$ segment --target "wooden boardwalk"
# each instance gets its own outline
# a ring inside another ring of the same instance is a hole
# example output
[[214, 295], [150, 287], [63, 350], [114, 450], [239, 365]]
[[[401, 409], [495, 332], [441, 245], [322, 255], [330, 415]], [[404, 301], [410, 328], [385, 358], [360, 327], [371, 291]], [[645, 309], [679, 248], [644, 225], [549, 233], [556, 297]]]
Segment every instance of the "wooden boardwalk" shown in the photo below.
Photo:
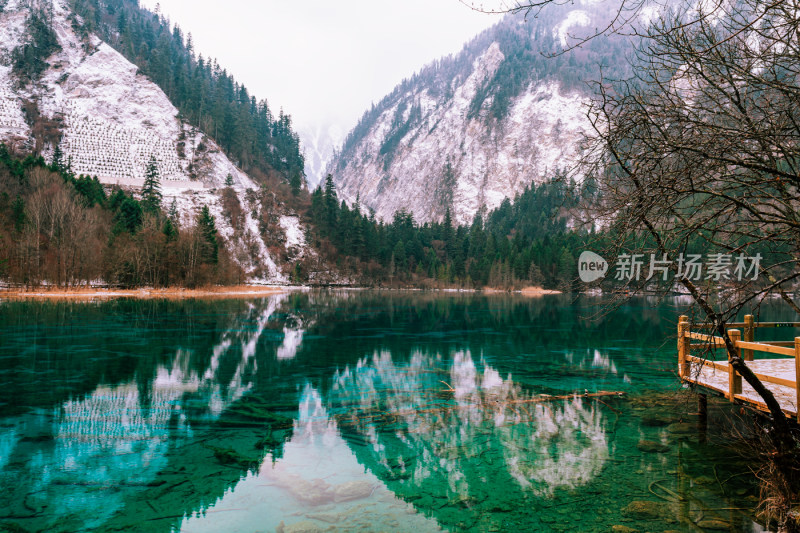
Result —
[[[800, 369], [800, 336], [791, 341], [754, 342], [756, 328], [800, 328], [800, 323], [753, 322], [753, 316], [747, 315], [743, 323], [728, 324], [734, 328], [744, 328], [727, 330], [729, 335], [749, 367], [775, 396], [786, 415], [800, 422], [800, 387], [797, 382], [797, 376]], [[731, 401], [753, 407], [761, 411], [768, 410], [757, 393], [729, 365], [726, 348], [722, 338], [705, 333], [691, 332], [687, 316], [681, 316], [678, 327], [679, 374], [683, 381], [723, 395]], [[754, 359], [754, 353], [769, 354], [764, 358]], [[721, 355], [725, 360], [712, 360]]]

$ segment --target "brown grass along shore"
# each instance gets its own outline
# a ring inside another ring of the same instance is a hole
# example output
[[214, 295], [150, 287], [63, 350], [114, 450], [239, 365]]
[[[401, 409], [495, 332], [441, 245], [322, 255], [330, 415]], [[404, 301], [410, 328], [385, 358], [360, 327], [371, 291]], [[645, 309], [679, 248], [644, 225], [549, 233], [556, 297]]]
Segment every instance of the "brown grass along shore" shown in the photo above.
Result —
[[0, 289], [0, 299], [83, 299], [106, 298], [176, 299], [197, 298], [242, 298], [266, 296], [286, 292], [284, 288], [276, 287], [249, 285], [238, 285], [236, 286], [216, 286], [193, 289], [179, 288], [172, 288], [154, 289], [150, 288], [134, 289], [114, 289], [83, 287], [61, 288]]
[[525, 296], [536, 296], [558, 294], [562, 294], [562, 291], [547, 289], [537, 286], [524, 287], [526, 288], [521, 289], [520, 293]]
[[485, 294], [510, 294], [516, 293], [525, 296], [536, 297], [544, 295], [562, 294], [562, 292], [557, 290], [545, 289], [538, 286], [529, 286], [516, 291], [508, 289], [501, 289], [489, 287], [482, 288], [482, 292]]

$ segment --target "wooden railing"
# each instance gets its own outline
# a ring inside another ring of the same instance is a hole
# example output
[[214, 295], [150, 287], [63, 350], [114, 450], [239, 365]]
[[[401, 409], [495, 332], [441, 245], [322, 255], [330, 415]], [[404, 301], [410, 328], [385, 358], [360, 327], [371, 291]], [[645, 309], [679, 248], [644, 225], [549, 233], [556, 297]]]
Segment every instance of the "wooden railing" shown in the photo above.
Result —
[[[755, 328], [800, 327], [800, 322], [755, 322], [752, 315], [746, 315], [744, 322], [728, 323], [732, 328], [743, 327], [744, 337], [739, 329], [731, 329], [727, 331], [734, 348], [745, 361], [754, 361], [754, 352], [759, 352], [793, 357], [795, 362], [795, 380], [791, 381], [778, 377], [755, 373], [756, 377], [763, 382], [770, 383], [795, 389], [795, 408], [798, 422], [800, 422], [800, 370], [800, 337], [795, 337], [794, 341], [777, 341], [755, 342]], [[695, 363], [728, 373], [728, 387], [727, 396], [731, 402], [736, 401], [736, 396], [742, 394], [742, 378], [730, 364], [724, 364], [691, 355], [691, 349], [725, 347], [726, 343], [722, 337], [690, 331], [690, 325], [688, 316], [681, 316], [678, 325], [679, 374], [682, 379], [689, 379], [691, 364]], [[700, 326], [710, 327], [710, 324], [700, 324]], [[692, 345], [692, 340], [701, 341]], [[731, 357], [726, 350], [729, 363]]]

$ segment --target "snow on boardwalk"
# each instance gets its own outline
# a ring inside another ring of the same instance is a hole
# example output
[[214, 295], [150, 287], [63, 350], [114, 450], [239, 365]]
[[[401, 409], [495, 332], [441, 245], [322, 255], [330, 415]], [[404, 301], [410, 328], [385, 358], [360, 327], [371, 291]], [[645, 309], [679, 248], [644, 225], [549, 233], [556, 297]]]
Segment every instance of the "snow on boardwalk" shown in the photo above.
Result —
[[[797, 380], [800, 367], [800, 322], [756, 322], [753, 315], [746, 315], [743, 322], [730, 322], [726, 324], [727, 338], [710, 334], [715, 327], [708, 323], [694, 325], [704, 330], [700, 332], [692, 331], [688, 316], [680, 316], [678, 327], [678, 368], [681, 379], [702, 389], [719, 392], [733, 402], [750, 406], [762, 411], [768, 411], [761, 397], [735, 370], [728, 362], [728, 349], [735, 350], [765, 387], [772, 392], [784, 413], [800, 422], [798, 407], [800, 403], [800, 388]], [[787, 329], [793, 332], [793, 340], [777, 341], [756, 341], [756, 331], [761, 328], [780, 328], [781, 332]], [[705, 358], [710, 352], [720, 354], [719, 349], [726, 360], [716, 361]], [[692, 355], [693, 349], [698, 356]]]
[[[729, 393], [729, 382], [728, 361], [707, 361], [703, 363], [697, 362], [691, 362], [689, 375], [684, 380], [721, 393], [728, 397]], [[763, 359], [751, 361], [747, 361], [747, 366], [757, 374], [774, 378], [793, 383], [795, 379], [795, 359]], [[795, 417], [797, 413], [797, 392], [795, 387], [776, 383], [764, 382], [765, 386], [773, 393], [786, 414]], [[736, 395], [736, 399], [743, 403], [750, 404], [762, 410], [767, 409], [760, 397], [746, 381], [742, 380], [742, 393]]]

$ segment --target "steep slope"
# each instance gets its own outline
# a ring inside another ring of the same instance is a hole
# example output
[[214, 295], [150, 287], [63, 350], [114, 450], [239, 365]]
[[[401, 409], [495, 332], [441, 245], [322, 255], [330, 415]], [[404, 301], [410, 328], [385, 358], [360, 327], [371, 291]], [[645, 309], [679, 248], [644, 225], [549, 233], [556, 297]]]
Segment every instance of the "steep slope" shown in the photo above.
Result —
[[[0, 107], [0, 140], [21, 151], [37, 151], [50, 158], [57, 143], [74, 174], [96, 176], [102, 183], [136, 189], [142, 186], [146, 165], [154, 156], [160, 173], [164, 207], [175, 206], [183, 223], [191, 226], [201, 205], [208, 205], [217, 222], [220, 233], [242, 252], [233, 254], [255, 282], [286, 282], [285, 265], [277, 265], [265, 238], [266, 217], [276, 218], [270, 229], [289, 227], [296, 232], [295, 223], [279, 224], [278, 217], [292, 213], [279, 205], [268, 215], [260, 211], [255, 193], [260, 186], [228, 158], [218, 144], [198, 129], [181, 120], [178, 110], [160, 87], [139, 72], [138, 68], [94, 34], [79, 36], [80, 21], [73, 17], [66, 0], [8, 1], [0, 14]], [[42, 49], [31, 27], [38, 21], [44, 23], [58, 42], [52, 46], [54, 52], [43, 57], [32, 75], [20, 65], [38, 65], [33, 59], [25, 61], [27, 50]], [[235, 225], [224, 212], [222, 198], [218, 190], [230, 184], [243, 210]], [[273, 241], [285, 240], [273, 235]], [[298, 246], [296, 236], [291, 245]]]
[[620, 38], [592, 40], [575, 50], [561, 53], [571, 34], [590, 24], [601, 28], [604, 16], [597, 7], [551, 6], [537, 17], [508, 16], [472, 41], [458, 55], [437, 61], [406, 81], [365, 114], [328, 167], [342, 196], [351, 204], [359, 196], [361, 204], [375, 211], [378, 217], [389, 220], [396, 211], [406, 209], [419, 221], [440, 221], [449, 207], [456, 222], [468, 224], [476, 213], [498, 207], [504, 198], [512, 197], [532, 183], [539, 183], [571, 165], [580, 155], [580, 139], [589, 126], [585, 116], [587, 87], [584, 81], [597, 77], [601, 63], [605, 74], [618, 75], [623, 68]]
[[290, 116], [280, 112], [275, 117], [265, 99], [258, 100], [215, 60], [196, 55], [190, 34], [185, 38], [178, 24], [173, 24], [161, 14], [152, 12], [140, 6], [137, 0], [68, 0], [73, 14], [70, 18], [77, 33], [85, 39], [94, 34], [119, 52], [162, 89], [179, 111], [184, 120], [208, 133], [242, 169], [262, 183], [271, 176], [288, 179], [304, 170], [298, 134], [293, 129]]

